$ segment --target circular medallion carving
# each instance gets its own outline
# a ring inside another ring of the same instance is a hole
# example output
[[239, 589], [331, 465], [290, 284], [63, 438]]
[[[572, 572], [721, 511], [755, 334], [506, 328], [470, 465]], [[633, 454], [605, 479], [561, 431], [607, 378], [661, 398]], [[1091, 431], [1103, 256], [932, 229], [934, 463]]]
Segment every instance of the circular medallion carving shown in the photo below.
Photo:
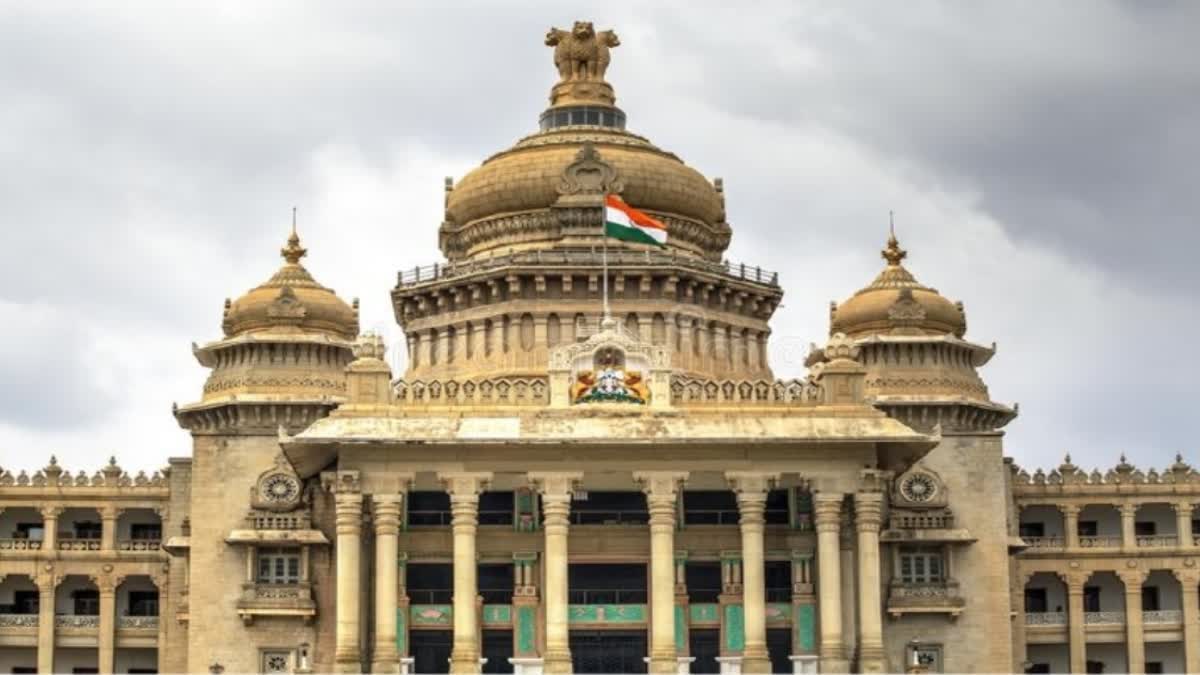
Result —
[[936, 495], [938, 490], [936, 481], [929, 474], [915, 473], [906, 477], [901, 484], [900, 489], [902, 496], [907, 500], [914, 503], [930, 502]]
[[300, 486], [297, 478], [284, 474], [274, 474], [269, 476], [262, 482], [261, 497], [263, 501], [277, 503], [286, 503], [293, 502], [299, 497]]

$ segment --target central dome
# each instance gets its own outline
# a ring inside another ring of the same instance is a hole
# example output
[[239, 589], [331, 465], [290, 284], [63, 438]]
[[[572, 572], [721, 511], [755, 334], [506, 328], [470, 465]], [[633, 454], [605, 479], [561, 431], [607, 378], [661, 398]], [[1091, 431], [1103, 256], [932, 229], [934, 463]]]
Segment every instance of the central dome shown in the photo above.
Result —
[[[454, 185], [447, 179], [445, 214], [439, 237], [441, 249], [451, 262], [522, 250], [600, 245], [600, 207], [605, 193], [618, 193], [629, 205], [658, 217], [669, 226], [668, 246], [678, 252], [718, 261], [729, 244], [730, 229], [726, 221], [721, 179], [710, 181], [677, 157], [624, 128], [625, 114], [615, 106], [611, 86], [602, 79], [609, 48], [620, 44], [612, 31], [593, 32], [589, 23], [578, 22], [572, 31], [551, 30], [546, 43], [554, 46], [561, 79], [552, 89], [551, 106], [541, 116], [540, 131], [519, 140], [515, 145], [488, 158]], [[562, 54], [598, 53], [597, 62], [573, 62]]]

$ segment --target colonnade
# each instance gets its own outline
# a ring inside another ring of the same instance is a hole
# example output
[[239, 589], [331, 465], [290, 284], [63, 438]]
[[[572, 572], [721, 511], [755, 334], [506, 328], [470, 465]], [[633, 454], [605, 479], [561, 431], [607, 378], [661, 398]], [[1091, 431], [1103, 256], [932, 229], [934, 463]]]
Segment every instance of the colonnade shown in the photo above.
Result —
[[[633, 478], [647, 496], [650, 536], [649, 673], [678, 673], [680, 668], [675, 638], [677, 498], [689, 474], [683, 471], [634, 471]], [[450, 673], [480, 673], [481, 642], [479, 632], [476, 539], [479, 497], [493, 480], [491, 472], [455, 472], [437, 474], [451, 499], [453, 550], [453, 636]], [[584, 475], [579, 472], [530, 472], [527, 477], [541, 497], [543, 507], [544, 565], [543, 598], [545, 630], [542, 666], [544, 673], [570, 673], [572, 668], [568, 626], [568, 555], [571, 499]], [[779, 477], [778, 473], [729, 471], [725, 475], [737, 498], [743, 567], [744, 643], [740, 669], [747, 673], [771, 672], [767, 650], [764, 533], [767, 492]], [[363, 665], [359, 599], [363, 590], [361, 544], [364, 501], [356, 479], [336, 482], [337, 562], [337, 612], [334, 667], [337, 672], [360, 672]], [[814, 493], [818, 562], [817, 573], [820, 634], [819, 653], [821, 672], [847, 673], [850, 660], [843, 635], [840, 537], [845, 493], [822, 491]], [[396, 633], [398, 538], [402, 494], [372, 495], [375, 538], [375, 622], [370, 658], [371, 672], [399, 672]], [[879, 545], [881, 493], [858, 492], [854, 499], [858, 548], [859, 628], [857, 661], [862, 672], [884, 672]]]

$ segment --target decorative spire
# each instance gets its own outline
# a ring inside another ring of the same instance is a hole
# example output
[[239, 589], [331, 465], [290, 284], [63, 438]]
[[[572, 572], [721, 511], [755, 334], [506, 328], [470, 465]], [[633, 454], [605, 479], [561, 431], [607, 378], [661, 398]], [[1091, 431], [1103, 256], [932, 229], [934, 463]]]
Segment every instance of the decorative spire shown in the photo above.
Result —
[[281, 254], [287, 263], [293, 265], [297, 265], [301, 259], [307, 254], [307, 250], [300, 245], [300, 239], [297, 233], [296, 224], [296, 215], [297, 209], [293, 206], [291, 233], [287, 241], [287, 245], [281, 249]]
[[894, 231], [894, 212], [889, 211], [889, 236], [886, 247], [881, 253], [882, 257], [886, 260], [889, 266], [895, 267], [900, 266], [902, 260], [907, 256], [907, 252], [900, 247]]

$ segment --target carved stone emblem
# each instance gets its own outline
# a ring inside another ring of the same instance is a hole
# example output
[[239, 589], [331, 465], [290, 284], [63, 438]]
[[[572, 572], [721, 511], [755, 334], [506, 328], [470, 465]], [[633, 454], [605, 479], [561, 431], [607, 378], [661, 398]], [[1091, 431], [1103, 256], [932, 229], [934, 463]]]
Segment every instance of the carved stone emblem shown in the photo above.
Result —
[[913, 297], [912, 289], [903, 287], [900, 291], [899, 297], [888, 310], [888, 319], [897, 323], [910, 324], [922, 321], [926, 318], [926, 311]]
[[306, 316], [307, 310], [295, 295], [294, 290], [290, 287], [284, 286], [277, 297], [268, 308], [268, 317], [276, 319], [302, 319]]
[[576, 156], [575, 160], [564, 169], [557, 189], [560, 195], [603, 195], [611, 193], [619, 193], [623, 191], [623, 184], [613, 166], [602, 159], [599, 153], [591, 143], [585, 143]]
[[554, 47], [554, 62], [562, 81], [597, 81], [602, 82], [611, 59], [610, 48], [619, 46], [620, 42], [614, 31], [607, 30], [597, 33], [591, 22], [576, 21], [570, 31], [554, 28], [550, 29], [545, 38], [545, 45]]

